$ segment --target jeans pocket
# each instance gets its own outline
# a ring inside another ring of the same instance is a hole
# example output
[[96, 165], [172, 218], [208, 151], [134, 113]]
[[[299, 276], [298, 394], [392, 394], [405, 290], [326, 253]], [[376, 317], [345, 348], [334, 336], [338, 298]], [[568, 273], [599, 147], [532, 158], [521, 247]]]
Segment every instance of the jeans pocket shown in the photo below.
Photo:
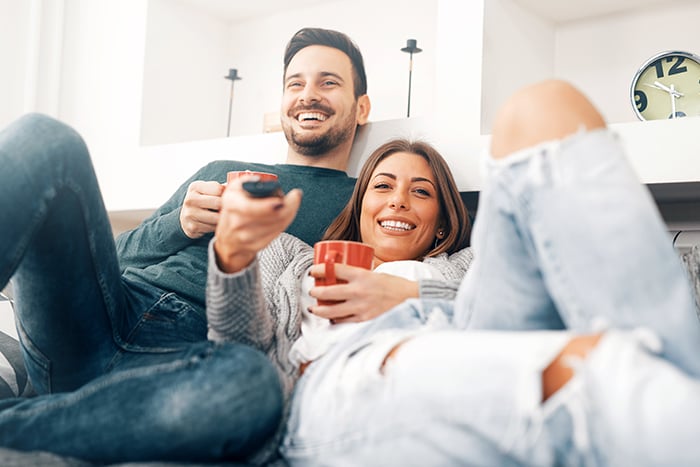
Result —
[[181, 349], [191, 343], [207, 340], [207, 324], [206, 317], [186, 302], [173, 293], [167, 293], [162, 296], [152, 307], [143, 313], [127, 338], [125, 348], [129, 350], [166, 352]]

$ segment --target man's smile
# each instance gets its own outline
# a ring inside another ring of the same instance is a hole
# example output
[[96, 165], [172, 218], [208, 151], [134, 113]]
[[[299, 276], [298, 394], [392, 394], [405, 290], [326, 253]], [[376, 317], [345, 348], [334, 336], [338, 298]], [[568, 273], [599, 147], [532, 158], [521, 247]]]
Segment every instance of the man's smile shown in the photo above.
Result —
[[297, 115], [297, 120], [300, 122], [314, 121], [318, 121], [323, 122], [329, 117], [319, 112], [302, 112]]

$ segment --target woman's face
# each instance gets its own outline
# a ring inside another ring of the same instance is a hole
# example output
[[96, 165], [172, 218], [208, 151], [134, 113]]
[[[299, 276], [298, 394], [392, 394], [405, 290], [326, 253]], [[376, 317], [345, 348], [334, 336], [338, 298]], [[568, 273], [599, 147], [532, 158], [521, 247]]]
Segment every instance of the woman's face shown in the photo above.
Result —
[[371, 175], [369, 184], [363, 198], [360, 219], [360, 230], [362, 241], [374, 247], [375, 253], [374, 266], [390, 261], [416, 259], [422, 257], [433, 245], [439, 225], [439, 205], [436, 179], [426, 160], [419, 155], [398, 151], [382, 160]]

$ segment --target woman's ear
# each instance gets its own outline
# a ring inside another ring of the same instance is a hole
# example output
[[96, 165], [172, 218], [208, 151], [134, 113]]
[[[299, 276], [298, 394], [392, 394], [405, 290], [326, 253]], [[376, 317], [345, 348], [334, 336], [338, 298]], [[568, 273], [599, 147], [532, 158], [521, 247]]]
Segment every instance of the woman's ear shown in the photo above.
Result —
[[444, 239], [446, 235], [446, 233], [444, 227], [439, 227], [436, 233], [436, 238], [440, 240]]

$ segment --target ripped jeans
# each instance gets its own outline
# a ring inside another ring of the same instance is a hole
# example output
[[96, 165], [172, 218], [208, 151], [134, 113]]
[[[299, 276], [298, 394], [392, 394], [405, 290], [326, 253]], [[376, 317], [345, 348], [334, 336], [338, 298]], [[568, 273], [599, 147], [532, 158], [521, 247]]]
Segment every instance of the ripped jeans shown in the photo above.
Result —
[[[488, 185], [481, 197], [473, 238], [476, 260], [465, 277], [455, 302], [411, 300], [389, 311], [309, 367], [297, 385], [282, 452], [292, 465], [690, 465], [700, 459], [700, 357], [700, 328], [689, 283], [650, 196], [636, 180], [613, 134], [601, 129], [523, 151], [491, 164]], [[570, 382], [542, 404], [541, 374], [574, 333], [604, 332], [603, 338], [585, 360], [570, 362], [577, 370]], [[388, 350], [403, 342], [393, 358], [383, 367]]]

